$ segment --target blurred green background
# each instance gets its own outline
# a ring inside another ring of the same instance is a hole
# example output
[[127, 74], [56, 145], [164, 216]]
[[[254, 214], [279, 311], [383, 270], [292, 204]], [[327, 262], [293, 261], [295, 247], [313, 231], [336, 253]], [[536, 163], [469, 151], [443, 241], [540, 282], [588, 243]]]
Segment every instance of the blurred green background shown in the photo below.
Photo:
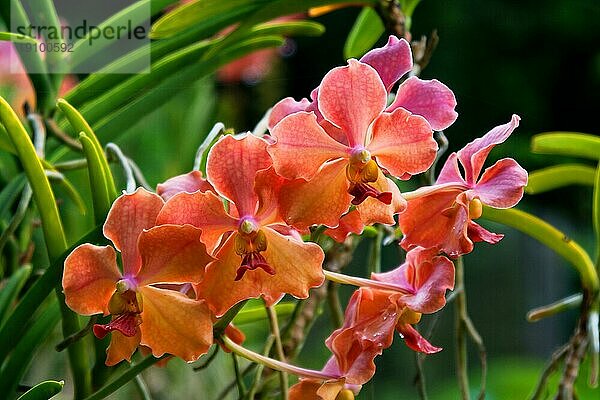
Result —
[[[489, 161], [508, 156], [515, 158], [529, 170], [564, 162], [562, 158], [529, 154], [529, 138], [538, 132], [566, 130], [599, 134], [598, 115], [600, 80], [600, 2], [593, 0], [497, 1], [422, 1], [413, 17], [413, 39], [437, 29], [441, 42], [421, 78], [437, 78], [453, 89], [458, 101], [459, 120], [446, 131], [452, 151], [500, 124], [508, 122], [512, 113], [522, 116], [521, 125], [509, 141], [495, 149]], [[530, 394], [549, 355], [570, 336], [577, 312], [569, 312], [532, 324], [524, 319], [528, 310], [574, 293], [578, 287], [576, 274], [565, 262], [530, 238], [508, 228], [484, 223], [490, 230], [507, 235], [496, 247], [481, 243], [465, 260], [466, 282], [470, 315], [485, 340], [489, 360], [488, 399], [521, 399]], [[221, 121], [238, 131], [251, 130], [270, 106], [285, 96], [306, 97], [329, 69], [343, 63], [342, 45], [360, 9], [347, 8], [316, 18], [328, 28], [323, 37], [291, 39], [285, 49], [286, 57], [276, 58], [270, 72], [259, 83], [224, 83], [213, 79], [201, 81], [191, 87], [185, 82], [164, 95], [164, 106], [152, 111], [116, 141], [128, 156], [137, 162], [152, 185], [191, 169], [195, 150], [215, 122]], [[165, 370], [156, 368], [143, 373], [156, 399], [217, 399], [221, 389], [233, 379], [231, 358], [220, 354], [213, 368], [195, 373], [181, 361], [171, 361]], [[551, 222], [591, 251], [594, 242], [591, 223], [591, 188], [571, 187], [536, 196], [526, 196], [520, 207]], [[397, 337], [393, 346], [377, 359], [377, 376], [363, 388], [359, 399], [416, 399], [414, 354]], [[451, 304], [443, 310], [431, 341], [445, 350], [427, 358], [424, 364], [430, 400], [457, 399], [459, 391], [454, 378], [453, 315]], [[329, 356], [322, 341], [332, 330], [326, 310], [313, 330], [299, 360], [303, 366], [320, 369]], [[26, 381], [64, 377], [65, 356], [56, 357], [48, 344], [38, 357]], [[74, 209], [63, 209], [72, 237], [79, 237], [91, 223], [91, 215], [82, 216]], [[248, 334], [248, 346], [259, 350], [266, 334], [266, 323], [240, 327]], [[367, 253], [368, 238], [360, 247], [348, 273], [365, 274], [366, 267], [361, 255]], [[469, 347], [473, 394], [478, 390], [479, 365], [475, 346]], [[578, 381], [580, 399], [599, 399], [600, 394], [585, 388], [586, 366]], [[384, 267], [390, 268], [398, 264], [397, 249], [389, 247], [385, 250]], [[135, 398], [135, 391], [127, 386], [109, 398]], [[72, 179], [87, 188], [85, 176], [73, 172]], [[433, 317], [425, 316], [419, 328], [426, 332]], [[348, 298], [352, 289], [344, 290], [344, 299]], [[48, 343], [56, 343], [58, 331]], [[235, 398], [233, 389], [226, 398]]]

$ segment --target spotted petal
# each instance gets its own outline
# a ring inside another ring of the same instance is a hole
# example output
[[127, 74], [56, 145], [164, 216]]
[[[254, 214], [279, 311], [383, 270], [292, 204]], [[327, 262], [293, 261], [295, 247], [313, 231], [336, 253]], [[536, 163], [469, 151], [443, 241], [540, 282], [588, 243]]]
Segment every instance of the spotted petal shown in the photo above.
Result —
[[167, 353], [177, 356], [188, 362], [194, 361], [207, 352], [212, 343], [213, 334], [212, 329], [212, 317], [207, 306], [204, 302], [191, 299], [179, 292], [148, 286], [144, 286], [139, 289], [143, 296], [144, 306], [142, 316], [141, 333], [141, 344], [150, 347], [154, 356], [159, 357]]
[[231, 306], [245, 299], [262, 296], [268, 305], [272, 305], [278, 301], [287, 293], [299, 298], [307, 298], [309, 288], [318, 286], [322, 283], [324, 278], [321, 267], [324, 256], [322, 250], [313, 243], [302, 243], [291, 237], [283, 235], [269, 228], [263, 228], [267, 243], [267, 250], [261, 253], [270, 267], [276, 271], [274, 275], [268, 274], [261, 269], [247, 271], [239, 281], [235, 280], [242, 258], [236, 254], [234, 243], [236, 234], [232, 235], [214, 257], [218, 260], [208, 265], [204, 279], [197, 287], [198, 296], [206, 300], [208, 304], [217, 316], [223, 315]]
[[74, 311], [82, 315], [90, 315], [102, 313], [108, 315], [108, 305], [110, 298], [116, 289], [116, 283], [121, 277], [116, 262], [116, 254], [113, 248], [109, 246], [100, 247], [89, 244], [84, 244], [79, 246], [66, 258], [64, 268], [62, 283], [66, 304]]
[[351, 59], [348, 66], [335, 68], [325, 76], [319, 88], [318, 100], [319, 108], [325, 119], [344, 130], [348, 138], [350, 147], [364, 146], [368, 129], [371, 124], [381, 113], [385, 107], [387, 99], [386, 90], [377, 72], [370, 66], [355, 60]]
[[141, 265], [141, 258], [137, 246], [138, 238], [144, 229], [148, 229], [156, 225], [156, 219], [164, 203], [160, 196], [140, 188], [132, 194], [124, 194], [117, 199], [113, 204], [104, 225], [104, 235], [113, 242], [116, 248], [121, 252], [123, 263], [123, 271], [125, 275], [136, 275]]

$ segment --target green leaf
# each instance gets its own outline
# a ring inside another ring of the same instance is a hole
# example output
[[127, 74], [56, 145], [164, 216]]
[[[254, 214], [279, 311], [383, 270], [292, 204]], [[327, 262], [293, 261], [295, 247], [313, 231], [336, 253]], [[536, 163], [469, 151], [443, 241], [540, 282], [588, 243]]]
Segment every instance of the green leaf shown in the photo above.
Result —
[[49, 256], [51, 260], [55, 260], [67, 247], [66, 240], [56, 202], [48, 180], [43, 167], [37, 155], [32, 142], [25, 129], [8, 103], [4, 99], [0, 97], [0, 121], [4, 126], [13, 144], [17, 151], [19, 159], [33, 191], [34, 198], [41, 218], [44, 235]]
[[495, 209], [490, 207], [484, 206], [482, 218], [509, 226], [518, 230], [537, 240], [555, 252], [569, 262], [578, 272], [584, 287], [595, 292], [600, 286], [599, 279], [589, 255], [585, 251], [580, 245], [553, 226], [537, 217], [526, 212], [516, 209]]
[[31, 274], [32, 269], [31, 265], [25, 265], [18, 269], [11, 277], [7, 279], [0, 292], [0, 327], [8, 316], [8, 311], [17, 297], [23, 287], [29, 278]]
[[87, 208], [85, 202], [79, 192], [69, 180], [63, 175], [57, 172], [56, 178], [51, 178], [51, 183], [53, 183], [64, 190], [64, 192], [75, 205], [77, 207], [81, 214], [85, 215], [87, 212]]
[[234, 10], [255, 10], [263, 5], [273, 2], [273, 0], [231, 0], [227, 1], [217, 0], [198, 0], [176, 8], [156, 21], [151, 28], [150, 35], [151, 39], [162, 39], [171, 37], [195, 25], [200, 24], [211, 19], [228, 13]]
[[358, 16], [348, 36], [344, 46], [344, 58], [347, 59], [360, 57], [370, 50], [385, 31], [385, 27], [379, 16], [375, 10], [369, 7], [365, 7]]
[[23, 43], [36, 44], [38, 43], [36, 39], [29, 36], [10, 32], [0, 32], [0, 41], [10, 41], [14, 43]]
[[411, 17], [416, 7], [420, 2], [422, 0], [400, 0], [400, 3], [401, 9], [405, 17]]
[[12, 205], [23, 189], [26, 182], [26, 178], [23, 174], [19, 174], [19, 175], [15, 177], [4, 187], [0, 193], [0, 219], [4, 214]]
[[64, 381], [56, 381], [48, 380], [50, 381], [45, 381], [38, 384], [20, 396], [17, 400], [48, 400], [62, 391], [64, 385]]
[[595, 160], [600, 160], [600, 137], [589, 134], [569, 132], [550, 132], [536, 135], [532, 139], [532, 152], [542, 154], [553, 154], [587, 158]]
[[151, 91], [140, 93], [121, 107], [109, 114], [93, 125], [99, 136], [109, 139], [114, 136], [116, 132], [123, 132], [137, 122], [148, 113], [148, 109], [154, 109], [164, 103], [166, 94], [176, 92], [184, 82], [188, 85], [211, 74], [221, 66], [259, 49], [279, 46], [284, 43], [283, 38], [268, 36], [243, 41], [205, 61], [197, 62], [181, 69], [175, 74], [168, 75], [158, 86], [153, 87]]
[[26, 331], [12, 351], [8, 360], [4, 363], [0, 372], [0, 392], [8, 399], [16, 397], [16, 389], [21, 378], [28, 368], [33, 359], [33, 355], [39, 346], [43, 344], [44, 340], [52, 331], [60, 317], [60, 312], [58, 303], [55, 297], [52, 297], [49, 303]]
[[593, 224], [596, 240], [596, 270], [600, 272], [600, 163], [599, 161], [596, 171], [594, 179], [594, 183], [593, 202], [592, 206], [593, 208]]
[[534, 171], [529, 174], [528, 183], [525, 189], [526, 193], [531, 194], [538, 194], [566, 186], [573, 185], [580, 185], [593, 186], [594, 182], [595, 171], [592, 167], [582, 164], [563, 164]]
[[311, 21], [290, 21], [288, 22], [270, 22], [257, 25], [251, 29], [252, 33], [262, 36], [274, 35], [289, 36], [321, 36], [325, 31], [325, 26], [319, 23]]
[[16, 150], [13, 145], [11, 140], [6, 131], [6, 130], [2, 124], [0, 124], [0, 150], [3, 150], [12, 154], [16, 154]]
[[[236, 325], [242, 325], [264, 320], [268, 318], [265, 307], [263, 306], [259, 306], [241, 310], [234, 318], [232, 322]], [[295, 308], [296, 304], [295, 302], [284, 302], [276, 305], [275, 307], [277, 314], [278, 318], [284, 318], [292, 314]]]
[[[80, 113], [64, 99], [58, 99], [57, 106], [64, 114], [69, 122], [76, 132], [83, 132], [92, 143], [97, 154], [97, 160], [105, 183], [105, 186], [109, 199], [110, 204], [117, 196], [117, 192], [112, 174], [101, 144], [90, 126]], [[94, 190], [95, 186], [92, 186], [92, 190]]]
[[7, 356], [27, 331], [28, 326], [27, 322], [31, 319], [35, 312], [54, 288], [60, 285], [64, 262], [67, 256], [79, 245], [85, 243], [90, 243], [102, 245], [107, 243], [102, 234], [102, 226], [99, 225], [79, 241], [72, 246], [66, 251], [47, 268], [42, 276], [36, 280], [21, 299], [4, 324], [0, 328], [0, 358], [0, 365], [2, 365]]
[[[148, 17], [148, 11], [152, 17], [160, 12], [170, 5], [178, 2], [178, 0], [140, 0], [112, 15], [104, 21], [97, 25], [101, 30], [106, 27], [127, 26], [130, 22], [134, 27], [144, 22]], [[75, 69], [87, 61], [93, 56], [101, 52], [108, 46], [114, 42], [108, 40], [96, 41], [93, 46], [87, 46], [90, 33], [76, 42], [73, 48], [71, 63], [73, 69]]]
[[93, 204], [95, 223], [99, 224], [103, 223], [107, 214], [110, 209], [112, 202], [106, 177], [102, 166], [101, 157], [98, 153], [92, 139], [91, 140], [83, 131], [80, 135], [79, 140], [82, 145], [84, 155], [87, 161], [89, 178]]

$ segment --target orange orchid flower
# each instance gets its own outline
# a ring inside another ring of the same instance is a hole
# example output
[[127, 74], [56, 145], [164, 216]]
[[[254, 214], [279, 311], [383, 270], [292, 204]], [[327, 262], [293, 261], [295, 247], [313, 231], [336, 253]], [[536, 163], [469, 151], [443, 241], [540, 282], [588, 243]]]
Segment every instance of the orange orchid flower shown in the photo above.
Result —
[[114, 365], [123, 360], [128, 360], [140, 344], [150, 348], [154, 356], [159, 357], [166, 353], [177, 356], [187, 361], [193, 361], [205, 353], [212, 343], [212, 315], [204, 302], [193, 299], [178, 291], [163, 288], [172, 284], [196, 283], [202, 279], [205, 265], [213, 259], [207, 254], [205, 245], [200, 241], [200, 230], [192, 226], [156, 225], [156, 218], [164, 203], [159, 196], [139, 188], [135, 193], [122, 195], [114, 202], [104, 225], [104, 234], [120, 252], [123, 264], [123, 273], [118, 269], [116, 253], [113, 247], [84, 244], [77, 247], [65, 260], [62, 284], [67, 305], [76, 312], [83, 315], [103, 314], [112, 316], [111, 322], [105, 325], [95, 325], [93, 329], [95, 335], [100, 338], [111, 332], [111, 341], [107, 351], [106, 365]]
[[427, 120], [400, 107], [390, 112], [386, 112], [387, 90], [378, 72], [370, 65], [351, 59], [348, 66], [335, 68], [326, 75], [318, 89], [318, 110], [327, 124], [319, 123], [315, 112], [297, 111], [283, 118], [270, 130], [277, 143], [268, 147], [277, 173], [293, 181], [286, 184], [281, 201], [282, 211], [288, 223], [300, 229], [304, 229], [313, 224], [323, 224], [333, 228], [338, 225], [341, 217], [353, 203], [356, 207], [365, 226], [374, 223], [394, 224], [393, 216], [403, 210], [406, 204], [395, 184], [383, 172], [406, 179], [429, 168], [435, 157], [438, 146], [432, 136], [432, 130]]
[[214, 254], [216, 260], [208, 265], [203, 280], [195, 287], [199, 297], [205, 299], [217, 316], [221, 316], [233, 305], [248, 298], [262, 296], [268, 305], [276, 303], [287, 293], [299, 298], [307, 298], [309, 289], [320, 285], [325, 280], [321, 267], [324, 255], [320, 247], [313, 243], [304, 243], [298, 233], [286, 225], [280, 216], [278, 198], [283, 179], [276, 175], [271, 166], [272, 162], [266, 149], [268, 141], [249, 134], [240, 137], [226, 136], [219, 140], [210, 151], [207, 161], [207, 178], [217, 192], [228, 201], [228, 211], [224, 207], [223, 201], [212, 192], [180, 193], [169, 200], [158, 217], [158, 223], [190, 224], [202, 230], [201, 239]]
[[[435, 185], [421, 188], [414, 192], [414, 198], [408, 202], [407, 210], [399, 217], [399, 225], [404, 234], [401, 244], [403, 248], [408, 249], [418, 246], [427, 247], [434, 247], [452, 257], [456, 257], [472, 251], [474, 242], [484, 241], [494, 244], [501, 240], [503, 235], [490, 232], [473, 221], [482, 216], [482, 204], [497, 208], [510, 208], [517, 204], [522, 197], [528, 177], [527, 173], [513, 158], [504, 158], [482, 172], [485, 161], [488, 155], [495, 146], [505, 141], [518, 126], [520, 119], [517, 115], [513, 115], [509, 123], [497, 126], [482, 137], [471, 142], [459, 151], [451, 154], [440, 172]], [[459, 167], [459, 161], [463, 168], [464, 178]]]

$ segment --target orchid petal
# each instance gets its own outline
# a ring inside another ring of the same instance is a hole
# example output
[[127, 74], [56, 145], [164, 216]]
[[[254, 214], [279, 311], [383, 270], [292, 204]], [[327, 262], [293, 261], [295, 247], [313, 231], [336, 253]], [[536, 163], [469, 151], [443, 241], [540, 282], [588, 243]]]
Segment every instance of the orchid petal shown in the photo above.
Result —
[[370, 66], [355, 60], [351, 59], [348, 66], [335, 68], [328, 73], [324, 78], [319, 89], [318, 99], [319, 103], [319, 108], [325, 119], [344, 130], [347, 135], [350, 147], [364, 146], [368, 129], [371, 124], [381, 113], [385, 108], [387, 97], [385, 88], [377, 72]]
[[308, 180], [312, 179], [323, 163], [331, 160], [348, 156], [348, 148], [330, 137], [317, 122], [315, 114], [310, 113], [298, 112], [285, 118], [273, 128], [272, 134], [277, 140], [276, 144], [268, 146], [268, 152], [272, 157], [274, 166], [277, 173], [286, 178], [291, 179], [302, 178]]
[[388, 192], [392, 194], [392, 200], [391, 204], [387, 205], [377, 199], [370, 197], [356, 207], [359, 212], [364, 226], [380, 223], [390, 225], [396, 224], [393, 216], [404, 211], [407, 203], [401, 194], [396, 184], [380, 171], [377, 181], [369, 184], [380, 192]]
[[295, 113], [299, 111], [305, 111], [311, 103], [308, 99], [304, 98], [299, 101], [294, 100], [292, 97], [288, 97], [279, 101], [272, 109], [269, 116], [268, 123], [269, 130], [272, 130], [274, 126], [278, 123], [284, 118], [289, 115]]
[[432, 164], [436, 157], [438, 146], [433, 137], [431, 128], [423, 117], [414, 115], [404, 109], [400, 108], [390, 113], [384, 113], [375, 120], [372, 129], [372, 138], [367, 148], [377, 159], [377, 163], [388, 170], [393, 175], [399, 177], [407, 173], [413, 175], [426, 171]]
[[436, 184], [457, 183], [464, 186], [466, 191], [468, 188], [467, 184], [461, 174], [458, 164], [458, 157], [457, 153], [452, 153], [448, 158], [445, 163], [440, 172], [436, 181]]
[[107, 349], [107, 357], [105, 363], [108, 366], [113, 366], [124, 360], [131, 362], [131, 357], [140, 344], [141, 333], [138, 330], [138, 333], [132, 337], [128, 337], [122, 334], [118, 331], [113, 331], [111, 334], [111, 339], [109, 347]]
[[214, 191], [214, 189], [210, 183], [202, 177], [202, 172], [194, 170], [186, 174], [176, 176], [167, 180], [163, 183], [157, 185], [157, 194], [163, 198], [166, 201], [178, 193], [183, 192], [192, 193], [198, 191], [204, 192], [209, 191]]
[[334, 228], [330, 228], [326, 229], [324, 233], [332, 238], [338, 242], [343, 243], [348, 236], [352, 233], [354, 233], [358, 235], [362, 233], [364, 226], [362, 219], [358, 210], [354, 209], [341, 217], [338, 226]]
[[404, 39], [398, 39], [396, 36], [390, 35], [388, 41], [384, 47], [371, 50], [362, 57], [360, 61], [373, 67], [378, 73], [385, 86], [388, 93], [390, 92], [394, 84], [404, 75], [411, 70], [413, 65], [411, 49], [409, 43]]
[[232, 306], [245, 299], [262, 296], [267, 304], [271, 305], [279, 301], [284, 294], [288, 293], [298, 298], [308, 298], [308, 290], [321, 284], [324, 279], [321, 267], [324, 256], [322, 250], [316, 245], [312, 243], [304, 243], [290, 237], [284, 236], [267, 227], [263, 229], [267, 239], [267, 250], [261, 253], [269, 265], [276, 272], [273, 276], [260, 269], [246, 271], [241, 280], [235, 280], [241, 261], [241, 257], [235, 253], [234, 243], [236, 234], [232, 235], [219, 250], [216, 256], [217, 260], [208, 266], [203, 281], [196, 287], [199, 297], [205, 299], [218, 318], [222, 315]]
[[302, 379], [290, 388], [288, 393], [289, 395], [289, 400], [336, 400], [338, 394], [344, 387], [344, 379], [339, 380], [325, 381], [313, 379]]
[[196, 192], [191, 194], [187, 193], [180, 193], [169, 200], [162, 209], [157, 219], [157, 224], [175, 224], [180, 225], [189, 224], [202, 230], [201, 239], [211, 253], [214, 251], [224, 233], [237, 229], [237, 219], [233, 218], [225, 211], [223, 203], [213, 192]]
[[139, 289], [144, 299], [144, 309], [142, 314], [141, 335], [141, 344], [150, 347], [154, 356], [159, 357], [166, 353], [172, 354], [179, 357], [188, 362], [194, 361], [207, 352], [212, 343], [213, 334], [212, 329], [212, 317], [207, 306], [204, 302], [191, 299], [183, 294], [176, 291], [161, 289], [150, 286], [144, 286]]
[[275, 173], [273, 166], [268, 169], [257, 172], [255, 180], [255, 192], [258, 198], [258, 207], [255, 218], [261, 225], [267, 225], [275, 223], [285, 224], [285, 223], [280, 215], [279, 204], [279, 196], [281, 188], [286, 181], [285, 179]]
[[109, 246], [101, 247], [89, 244], [84, 244], [79, 246], [66, 258], [64, 268], [62, 283], [66, 304], [74, 311], [82, 315], [90, 315], [102, 313], [108, 315], [108, 305], [110, 298], [116, 290], [116, 283], [121, 277], [116, 261], [116, 254], [113, 248]]
[[399, 108], [403, 108], [413, 113], [424, 117], [434, 130], [439, 131], [446, 129], [457, 119], [458, 115], [455, 109], [457, 104], [456, 99], [452, 91], [445, 85], [437, 80], [423, 80], [416, 77], [410, 77], [399, 86], [394, 102], [390, 105], [386, 111], [390, 112]]
[[257, 171], [266, 169], [273, 164], [266, 150], [267, 141], [251, 134], [245, 134], [238, 138], [228, 135], [220, 139], [210, 150], [207, 161], [207, 171], [208, 179], [213, 185], [219, 194], [233, 202], [236, 206], [240, 216], [249, 215], [254, 215], [258, 201], [254, 189], [254, 182]]
[[111, 240], [117, 249], [121, 252], [123, 263], [123, 269], [124, 275], [136, 275], [141, 265], [141, 258], [137, 246], [138, 238], [144, 229], [148, 229], [156, 225], [156, 219], [164, 203], [160, 196], [139, 187], [133, 194], [125, 194], [116, 199], [109, 212], [104, 227], [104, 235]]
[[424, 338], [409, 324], [402, 324], [397, 326], [397, 330], [403, 337], [407, 346], [413, 350], [419, 352], [426, 354], [433, 354], [438, 352], [443, 349], [432, 345]]
[[139, 247], [142, 258], [142, 266], [136, 278], [139, 285], [145, 285], [157, 283], [170, 283], [174, 284], [197, 283], [203, 278], [205, 265], [214, 259], [207, 254], [205, 245], [200, 241], [201, 230], [189, 225], [162, 225], [141, 233], [139, 241]]
[[346, 176], [347, 160], [339, 160], [326, 163], [310, 182], [300, 179], [284, 184], [280, 193], [280, 206], [283, 217], [288, 224], [300, 230], [304, 230], [314, 224], [321, 224], [331, 227], [337, 226], [341, 216], [349, 209], [351, 197], [348, 193], [348, 182]]
[[490, 167], [485, 170], [475, 187], [474, 191], [481, 201], [486, 205], [497, 208], [509, 208], [514, 206], [521, 200], [528, 178], [527, 171], [522, 168], [516, 161], [510, 158], [500, 160]]
[[451, 261], [443, 256], [437, 256], [438, 252], [435, 248], [425, 249], [420, 246], [408, 252], [405, 263], [391, 271], [383, 273], [372, 274], [371, 279], [397, 285], [412, 290], [398, 300], [413, 311], [420, 313], [434, 313], [446, 304], [445, 291], [454, 288], [454, 267]]
[[470, 184], [475, 184], [488, 155], [494, 146], [504, 142], [519, 125], [520, 117], [514, 114], [509, 123], [495, 127], [482, 137], [471, 142], [458, 152], [458, 157], [464, 168], [466, 181]]
[[467, 235], [467, 227], [469, 219], [468, 212], [468, 201], [463, 194], [462, 189], [451, 186], [440, 186], [438, 191], [434, 191], [426, 195], [409, 201], [407, 208], [399, 217], [399, 225], [404, 235], [401, 244], [404, 249], [409, 249], [415, 246], [421, 246], [426, 248], [435, 247], [453, 257], [472, 252], [473, 244]]
[[474, 242], [480, 242], [484, 241], [491, 244], [495, 244], [499, 242], [504, 236], [504, 235], [490, 232], [482, 227], [476, 223], [470, 220], [468, 227], [468, 235], [470, 239]]

